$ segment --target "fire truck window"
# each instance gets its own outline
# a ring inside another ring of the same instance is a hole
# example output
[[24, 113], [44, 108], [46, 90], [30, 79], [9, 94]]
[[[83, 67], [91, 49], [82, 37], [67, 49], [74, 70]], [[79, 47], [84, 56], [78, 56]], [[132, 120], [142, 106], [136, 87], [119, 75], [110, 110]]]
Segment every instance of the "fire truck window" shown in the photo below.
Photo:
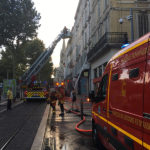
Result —
[[100, 89], [98, 95], [101, 99], [105, 99], [106, 95], [107, 85], [108, 78], [108, 74], [106, 74], [102, 79], [100, 86]]
[[112, 77], [112, 81], [114, 81], [118, 80], [118, 74], [116, 73], [117, 74], [113, 74]]
[[133, 78], [138, 77], [139, 73], [139, 68], [135, 68], [129, 71], [129, 78]]

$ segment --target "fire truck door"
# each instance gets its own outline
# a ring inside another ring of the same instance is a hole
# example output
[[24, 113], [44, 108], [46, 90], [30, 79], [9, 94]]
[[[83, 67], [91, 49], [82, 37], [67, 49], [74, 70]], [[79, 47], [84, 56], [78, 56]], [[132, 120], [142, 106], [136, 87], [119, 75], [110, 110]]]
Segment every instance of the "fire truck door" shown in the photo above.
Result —
[[143, 147], [146, 149], [150, 149], [150, 43], [149, 41], [148, 52], [148, 57], [146, 70], [145, 79], [144, 97], [144, 103], [143, 118]]
[[102, 142], [103, 140], [103, 144], [107, 145], [107, 130], [108, 128], [107, 123], [106, 119], [107, 121], [107, 95], [108, 79], [108, 74], [105, 74], [102, 79], [101, 82], [98, 93], [97, 94], [98, 98], [99, 96], [99, 102], [97, 104], [97, 108], [96, 113], [98, 114], [98, 118], [97, 122], [98, 126], [99, 137]]

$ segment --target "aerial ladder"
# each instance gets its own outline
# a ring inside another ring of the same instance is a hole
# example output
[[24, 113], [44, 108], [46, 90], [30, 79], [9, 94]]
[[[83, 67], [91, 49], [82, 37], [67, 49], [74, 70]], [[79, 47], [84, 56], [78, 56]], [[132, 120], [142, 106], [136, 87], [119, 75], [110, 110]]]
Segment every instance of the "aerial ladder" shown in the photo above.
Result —
[[52, 43], [51, 46], [50, 46], [44, 51], [41, 54], [31, 66], [24, 74], [22, 77], [22, 84], [25, 85], [29, 85], [31, 82], [33, 77], [36, 76], [46, 63], [49, 59], [50, 56], [52, 55], [53, 51], [55, 48], [58, 42], [62, 39], [71, 38], [71, 34], [70, 30], [65, 27], [64, 28], [61, 32]]

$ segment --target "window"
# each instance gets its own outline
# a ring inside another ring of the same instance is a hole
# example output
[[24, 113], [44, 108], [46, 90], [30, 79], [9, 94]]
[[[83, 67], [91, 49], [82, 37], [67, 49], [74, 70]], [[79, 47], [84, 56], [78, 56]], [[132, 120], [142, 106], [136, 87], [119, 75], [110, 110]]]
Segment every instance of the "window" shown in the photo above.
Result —
[[138, 77], [139, 73], [139, 68], [135, 68], [129, 71], [129, 78], [133, 78]]
[[148, 15], [146, 13], [142, 13], [138, 15], [138, 25], [139, 37], [140, 37], [145, 34], [149, 32], [148, 26], [149, 28]]
[[108, 0], [104, 0], [104, 9], [106, 9], [108, 5]]
[[87, 33], [85, 31], [85, 40], [84, 41], [86, 42], [84, 43], [86, 47], [87, 41]]
[[112, 81], [114, 81], [118, 80], [118, 74], [116, 73], [117, 74], [113, 74], [112, 77]]
[[103, 65], [103, 70], [104, 70], [107, 64], [107, 63], [106, 61]]
[[101, 99], [103, 99], [104, 100], [106, 96], [107, 90], [107, 84], [108, 78], [108, 74], [106, 74], [102, 79], [101, 83], [99, 88], [98, 95], [100, 98]]
[[95, 68], [94, 71], [94, 78], [97, 78], [97, 68]]
[[100, 17], [100, 7], [101, 3], [100, 5], [100, 0], [98, 0], [98, 17]]
[[99, 77], [101, 77], [103, 72], [102, 67], [103, 66], [99, 66]]

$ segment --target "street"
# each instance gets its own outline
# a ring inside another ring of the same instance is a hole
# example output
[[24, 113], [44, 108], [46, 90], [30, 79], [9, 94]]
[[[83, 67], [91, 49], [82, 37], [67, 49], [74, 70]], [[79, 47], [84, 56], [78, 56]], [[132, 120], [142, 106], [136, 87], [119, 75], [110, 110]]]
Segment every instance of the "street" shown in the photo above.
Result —
[[43, 113], [45, 109], [46, 104], [45, 103], [37, 102], [32, 102], [30, 103], [23, 103], [17, 106], [18, 107], [13, 107], [12, 110], [6, 111], [0, 113], [0, 148], [1, 150], [5, 149], [10, 150], [29, 150], [31, 147], [38, 128], [41, 121], [42, 116], [43, 118]]
[[[67, 101], [64, 106], [65, 106], [66, 109], [64, 117], [59, 116], [60, 112], [60, 109], [58, 105], [57, 106], [56, 113], [53, 113], [51, 109], [49, 117], [48, 119], [47, 128], [45, 136], [45, 141], [44, 139], [45, 145], [44, 149], [47, 150], [97, 150], [97, 149], [93, 144], [92, 139], [91, 132], [86, 133], [84, 132], [78, 132], [75, 128], [76, 124], [81, 120], [81, 116], [80, 116], [69, 111], [71, 102], [69, 101]], [[84, 104], [85, 107], [84, 112], [86, 115], [86, 120], [79, 128], [87, 130], [91, 129], [91, 110], [85, 108], [89, 108], [89, 104]]]
[[[6, 98], [3, 98], [0, 102], [0, 113], [1, 113], [7, 110], [7, 102]], [[16, 99], [16, 100], [12, 102], [12, 107], [15, 107], [20, 104], [24, 102], [23, 101], [19, 99]]]
[[[36, 134], [38, 129], [46, 107], [46, 103], [36, 102], [31, 102], [21, 103], [20, 101], [13, 104], [12, 110], [6, 111], [6, 101], [2, 101], [0, 108], [1, 108], [0, 119], [0, 147], [1, 149], [14, 150], [29, 150], [31, 147]], [[75, 114], [70, 111], [71, 105], [71, 101], [69, 100], [65, 102], [65, 113], [64, 117], [59, 116], [60, 112], [59, 106], [57, 103], [56, 111], [57, 112], [53, 113], [51, 107], [49, 110], [49, 116], [47, 120], [47, 124], [43, 146], [43, 150], [81, 150], [98, 150], [93, 144], [92, 139], [91, 132], [86, 133], [84, 132], [80, 132], [75, 129], [76, 124], [81, 120], [80, 112], [73, 111], [80, 114]], [[85, 130], [91, 129], [91, 103], [84, 103], [84, 113], [86, 117], [86, 121], [78, 127]], [[78, 100], [78, 106], [80, 111], [80, 104]]]
[[105, 150], [150, 150], [150, 103], [149, 99], [150, 79], [150, 0], [79, 0], [65, 0], [61, 1], [57, 0], [52, 1], [48, 0], [43, 1], [37, 0], [0, 0], [0, 150]]

